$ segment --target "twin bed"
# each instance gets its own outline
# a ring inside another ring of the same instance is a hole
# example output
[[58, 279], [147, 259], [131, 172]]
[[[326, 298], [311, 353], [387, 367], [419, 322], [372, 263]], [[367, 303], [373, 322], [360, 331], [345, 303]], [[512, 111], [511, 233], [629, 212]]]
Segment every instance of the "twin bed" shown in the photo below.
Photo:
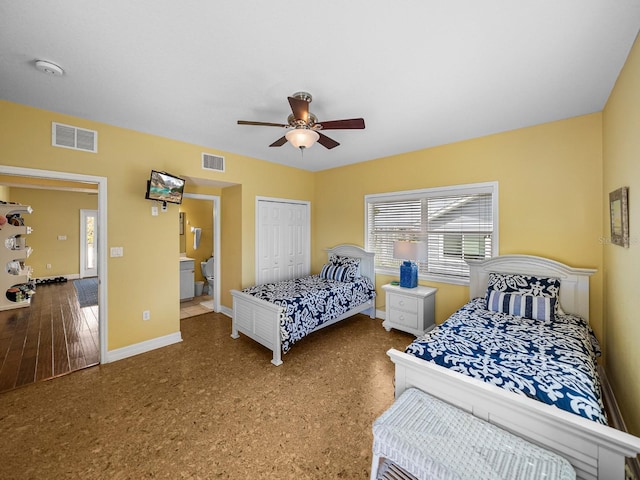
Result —
[[[560, 455], [571, 463], [579, 479], [624, 479], [625, 457], [635, 457], [640, 451], [640, 439], [607, 425], [597, 364], [599, 346], [589, 326], [589, 278], [596, 270], [571, 267], [545, 258], [523, 255], [505, 255], [481, 261], [470, 261], [470, 301], [445, 322], [413, 342], [403, 351], [392, 349], [387, 352], [395, 366], [395, 397], [414, 387]], [[297, 341], [312, 332], [362, 312], [375, 319], [375, 279], [373, 255], [354, 245], [342, 245], [327, 250], [329, 259], [321, 274], [293, 281], [233, 291], [233, 339], [243, 333], [273, 351], [273, 365], [282, 365], [282, 355]]]
[[371, 318], [375, 318], [375, 287], [374, 254], [354, 245], [345, 244], [327, 250], [328, 259], [320, 274], [292, 280], [250, 287], [241, 291], [232, 290], [233, 303], [232, 338], [238, 338], [240, 332], [273, 351], [272, 363], [277, 366], [282, 364], [282, 354], [287, 352], [293, 344], [313, 332], [359, 313], [368, 313]]
[[589, 327], [589, 277], [595, 270], [572, 268], [560, 263], [539, 257], [520, 255], [506, 255], [482, 261], [470, 261], [470, 302], [433, 330], [410, 344], [405, 351], [389, 350], [388, 354], [395, 365], [395, 398], [407, 389], [414, 387], [560, 455], [571, 463], [579, 479], [624, 479], [625, 457], [635, 457], [640, 451], [640, 439], [606, 425], [606, 417], [602, 404], [596, 358], [599, 354], [598, 344]]

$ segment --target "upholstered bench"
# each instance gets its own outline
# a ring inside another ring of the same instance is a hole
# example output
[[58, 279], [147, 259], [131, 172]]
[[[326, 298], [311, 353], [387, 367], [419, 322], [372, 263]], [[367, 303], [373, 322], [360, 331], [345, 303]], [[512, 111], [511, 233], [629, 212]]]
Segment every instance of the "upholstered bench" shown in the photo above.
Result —
[[405, 391], [373, 424], [373, 457], [371, 479], [394, 478], [416, 478], [420, 480], [459, 480], [464, 479], [483, 480], [511, 479], [526, 480], [564, 480], [575, 479], [575, 472], [567, 460], [555, 454], [416, 389], [412, 388]]

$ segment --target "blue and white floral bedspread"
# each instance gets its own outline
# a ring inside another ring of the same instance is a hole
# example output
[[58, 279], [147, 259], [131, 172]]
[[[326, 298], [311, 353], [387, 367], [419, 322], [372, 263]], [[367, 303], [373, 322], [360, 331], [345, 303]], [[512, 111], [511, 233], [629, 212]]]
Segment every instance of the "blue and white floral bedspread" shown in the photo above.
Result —
[[600, 423], [607, 423], [602, 401], [599, 377], [597, 371], [596, 357], [601, 354], [596, 338], [585, 320], [574, 315], [557, 315], [554, 321], [534, 320], [486, 310], [485, 299], [478, 298], [469, 302], [443, 323], [408, 346], [406, 352], [456, 371], [518, 393], [523, 394]]
[[243, 292], [284, 307], [284, 311], [280, 319], [280, 327], [282, 343], [282, 350], [285, 354], [294, 343], [306, 336], [318, 326], [336, 318], [349, 310], [366, 302], [375, 297], [375, 289], [370, 279], [366, 277], [360, 277], [351, 282], [343, 282], [324, 279], [317, 275], [274, 283], [259, 285], [244, 289]]

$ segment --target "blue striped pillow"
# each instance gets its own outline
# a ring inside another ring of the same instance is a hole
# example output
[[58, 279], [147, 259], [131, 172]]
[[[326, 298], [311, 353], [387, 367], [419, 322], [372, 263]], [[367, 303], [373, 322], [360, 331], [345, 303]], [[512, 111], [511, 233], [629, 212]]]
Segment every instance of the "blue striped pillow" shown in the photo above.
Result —
[[328, 259], [330, 264], [341, 266], [346, 268], [346, 277], [345, 281], [353, 282], [356, 278], [360, 276], [360, 259], [358, 258], [341, 256], [333, 254], [330, 254]]
[[346, 281], [347, 275], [347, 269], [346, 267], [333, 264], [325, 264], [322, 268], [320, 275], [322, 279], [334, 280], [343, 282]]
[[551, 321], [555, 319], [555, 308], [557, 300], [556, 298], [500, 292], [494, 290], [490, 292], [487, 307], [489, 310], [537, 320]]

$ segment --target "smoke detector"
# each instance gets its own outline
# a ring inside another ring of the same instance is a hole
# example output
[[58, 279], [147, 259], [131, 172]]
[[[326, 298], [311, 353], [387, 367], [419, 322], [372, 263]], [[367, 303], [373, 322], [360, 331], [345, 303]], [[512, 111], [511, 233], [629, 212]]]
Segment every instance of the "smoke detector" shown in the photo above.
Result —
[[64, 73], [63, 69], [57, 65], [47, 61], [41, 60], [37, 60], [35, 63], [35, 67], [40, 71], [46, 74], [57, 76], [62, 76]]

